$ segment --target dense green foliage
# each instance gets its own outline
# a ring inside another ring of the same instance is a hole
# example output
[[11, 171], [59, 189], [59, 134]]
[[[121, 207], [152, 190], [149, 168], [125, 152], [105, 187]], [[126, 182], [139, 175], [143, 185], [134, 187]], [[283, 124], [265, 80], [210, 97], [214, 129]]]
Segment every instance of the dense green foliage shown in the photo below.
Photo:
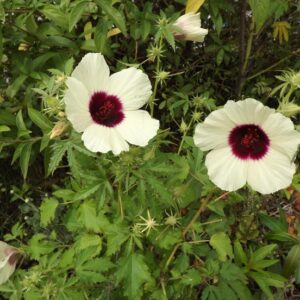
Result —
[[[195, 125], [229, 99], [255, 98], [293, 118], [300, 111], [295, 100], [300, 97], [300, 47], [300, 6], [296, 0], [206, 0], [200, 8], [202, 27], [210, 30], [203, 43], [175, 41], [170, 24], [185, 11], [186, 0], [167, 1], [125, 0], [13, 0], [0, 2], [0, 56], [1, 60], [0, 97], [0, 224], [0, 239], [22, 249], [23, 255], [14, 274], [8, 282], [0, 287], [0, 294], [5, 299], [73, 299], [209, 299], [287, 299], [297, 292], [297, 286], [300, 282], [300, 257], [299, 212], [290, 193], [300, 190], [299, 175], [295, 176], [291, 188], [271, 196], [260, 196], [246, 187], [239, 192], [225, 193], [212, 185], [203, 162], [204, 154], [194, 144], [192, 138]], [[140, 68], [151, 78], [154, 92], [147, 107], [161, 123], [159, 133], [146, 148], [133, 147], [119, 156], [92, 153], [83, 146], [80, 135], [73, 130], [64, 113], [65, 80], [86, 52], [102, 52], [113, 73], [131, 65]]]

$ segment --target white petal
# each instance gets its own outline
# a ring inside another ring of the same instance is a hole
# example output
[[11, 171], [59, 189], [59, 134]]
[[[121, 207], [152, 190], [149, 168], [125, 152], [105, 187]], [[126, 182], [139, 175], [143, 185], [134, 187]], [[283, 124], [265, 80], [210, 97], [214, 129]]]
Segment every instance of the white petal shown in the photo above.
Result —
[[204, 151], [216, 148], [222, 148], [228, 146], [228, 137], [230, 132], [236, 125], [229, 119], [227, 115], [224, 111], [224, 109], [220, 109], [213, 112], [207, 117], [203, 123], [197, 125], [195, 131], [194, 138], [194, 142], [200, 149]]
[[16, 254], [18, 252], [17, 250], [6, 243], [2, 241], [0, 241], [0, 285], [7, 281], [12, 274], [14, 272], [17, 260], [12, 264], [8, 263], [11, 256]]
[[245, 185], [247, 176], [247, 161], [240, 160], [233, 155], [230, 148], [224, 148], [213, 150], [206, 156], [205, 164], [208, 170], [208, 173], [210, 180], [220, 188], [226, 191], [234, 191], [240, 188]]
[[235, 102], [230, 100], [225, 104], [224, 109], [230, 119], [236, 124], [254, 124], [261, 125], [275, 110], [263, 105], [262, 103], [256, 100], [251, 98], [247, 98], [247, 99]]
[[294, 129], [294, 125], [290, 119], [286, 117], [279, 113], [273, 113], [262, 125], [263, 130], [267, 133], [270, 140], [271, 146], [274, 149], [278, 151], [286, 154], [291, 161], [293, 159], [300, 143], [300, 133]]
[[143, 110], [138, 110], [134, 111], [125, 111], [125, 119], [115, 128], [125, 140], [132, 144], [140, 146], [145, 146], [148, 144], [149, 140], [153, 138], [156, 134], [159, 127], [159, 121], [155, 119], [151, 118], [148, 112]]
[[247, 181], [252, 188], [260, 193], [265, 194], [273, 193], [279, 190], [287, 187], [291, 184], [292, 180], [294, 174], [296, 169], [295, 164], [293, 164], [287, 156], [273, 149], [269, 149], [268, 153], [262, 159], [255, 161], [253, 160], [249, 161], [248, 168], [248, 172]]
[[206, 35], [207, 35], [208, 31], [207, 29], [199, 28], [192, 28], [194, 29], [190, 29], [186, 34], [184, 38], [185, 40], [199, 42], [203, 42]]
[[141, 71], [135, 68], [127, 68], [116, 73], [112, 75], [109, 80], [109, 89], [108, 93], [115, 95], [119, 98], [122, 103], [125, 110], [135, 110], [141, 108], [148, 100], [152, 93], [151, 88], [151, 84], [148, 76]]
[[107, 153], [108, 151], [112, 151], [114, 155], [120, 154], [120, 152], [129, 150], [129, 147], [126, 141], [120, 135], [116, 129], [103, 126], [96, 124], [92, 124], [85, 130], [82, 136], [82, 139], [86, 148], [93, 152]]
[[74, 70], [71, 76], [74, 77], [83, 83], [86, 87], [90, 95], [97, 91], [105, 91], [107, 88], [109, 76], [109, 68], [102, 54], [98, 53], [87, 53], [82, 59]]
[[180, 29], [184, 30], [185, 28], [196, 27], [201, 27], [201, 24], [200, 13], [195, 14], [195, 13], [190, 12], [181, 16], [175, 21], [174, 25], [180, 27]]
[[16, 264], [10, 265], [7, 261], [7, 263], [4, 267], [0, 269], [0, 285], [6, 282], [12, 274], [14, 272]]
[[93, 123], [89, 110], [89, 97], [88, 92], [84, 85], [78, 80], [69, 76], [66, 83], [68, 87], [67, 91], [64, 98], [65, 104], [65, 109], [68, 120], [71, 122], [76, 131], [80, 132], [84, 131], [87, 127]]

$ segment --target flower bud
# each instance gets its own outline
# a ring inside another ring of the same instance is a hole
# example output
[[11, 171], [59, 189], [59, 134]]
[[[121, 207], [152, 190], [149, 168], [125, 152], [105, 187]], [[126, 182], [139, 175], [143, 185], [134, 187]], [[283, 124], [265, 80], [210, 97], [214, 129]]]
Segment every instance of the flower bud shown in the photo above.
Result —
[[60, 136], [66, 129], [68, 125], [68, 123], [67, 125], [64, 121], [61, 121], [57, 122], [51, 131], [50, 135], [50, 139], [53, 139]]
[[18, 47], [19, 52], [20, 51], [24, 51], [24, 52], [28, 51], [29, 45], [26, 43], [20, 43]]
[[287, 102], [289, 103], [282, 103], [277, 111], [288, 117], [294, 116], [300, 112], [300, 106], [292, 102]]
[[188, 127], [184, 120], [182, 120], [181, 123], [180, 127], [180, 131], [183, 132], [183, 133], [187, 131]]
[[173, 33], [175, 38], [179, 40], [193, 41], [198, 42], [203, 42], [204, 40], [205, 35], [207, 35], [208, 31], [209, 30], [201, 28], [201, 24], [200, 15], [199, 13], [197, 14], [190, 12], [178, 18], [173, 25]]

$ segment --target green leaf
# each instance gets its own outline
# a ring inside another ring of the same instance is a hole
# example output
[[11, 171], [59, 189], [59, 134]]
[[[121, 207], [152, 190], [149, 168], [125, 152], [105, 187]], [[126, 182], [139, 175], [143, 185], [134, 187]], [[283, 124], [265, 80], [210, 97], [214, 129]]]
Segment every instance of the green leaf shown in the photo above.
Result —
[[222, 61], [223, 63], [224, 55], [225, 53], [223, 48], [222, 48], [218, 51], [216, 59], [216, 63], [218, 66], [221, 65]]
[[26, 128], [26, 126], [23, 119], [22, 113], [21, 109], [17, 114], [16, 119], [16, 125], [18, 129], [18, 137], [24, 137], [28, 138], [31, 136], [29, 135], [30, 131]]
[[253, 300], [251, 293], [246, 285], [242, 282], [238, 280], [233, 280], [235, 281], [228, 281], [228, 285], [233, 289], [238, 296], [238, 299], [249, 300]]
[[[4, 24], [5, 18], [5, 11], [3, 7], [2, 3], [0, 3], [0, 22], [1, 20]], [[1, 54], [0, 61], [1, 61], [2, 56]]]
[[51, 174], [55, 171], [69, 147], [69, 144], [66, 142], [59, 142], [55, 144], [54, 144], [52, 148], [51, 156], [48, 170], [47, 175]]
[[20, 158], [19, 162], [22, 174], [24, 179], [27, 177], [28, 170], [31, 153], [32, 148], [32, 144], [31, 143], [29, 144], [24, 144], [24, 145], [20, 154]]
[[28, 247], [26, 252], [30, 254], [30, 256], [34, 259], [39, 259], [41, 255], [47, 254], [51, 253], [54, 249], [55, 248], [52, 243], [48, 242], [45, 238], [45, 236], [46, 235], [38, 233], [40, 234], [35, 234], [29, 241], [28, 243]]
[[54, 24], [56, 24], [60, 26], [65, 29], [69, 29], [68, 18], [66, 18], [66, 14], [60, 10], [59, 5], [46, 5], [39, 11], [46, 16], [49, 20], [54, 21]]
[[73, 199], [73, 201], [78, 201], [83, 200], [91, 196], [96, 192], [98, 191], [101, 186], [101, 183], [97, 183], [92, 185], [87, 187], [87, 188], [80, 190], [82, 191], [77, 192]]
[[6, 94], [7, 92], [8, 97], [13, 98], [17, 93], [21, 87], [24, 83], [27, 78], [27, 75], [23, 74], [22, 74], [18, 76], [14, 81], [7, 89]]
[[107, 46], [108, 42], [107, 33], [108, 29], [107, 26], [108, 25], [103, 22], [100, 23], [99, 22], [95, 28], [94, 37], [95, 44], [97, 51], [102, 52], [100, 53], [106, 54], [107, 50]]
[[271, 4], [270, 1], [272, 0], [249, 0], [249, 4], [252, 10], [254, 19], [256, 23], [256, 32], [258, 32], [270, 16], [271, 16], [272, 12], [270, 9]]
[[96, 247], [99, 249], [99, 253], [100, 252], [102, 245], [102, 240], [100, 236], [96, 234], [92, 234], [86, 233], [84, 234], [79, 236], [75, 244], [77, 252], [79, 252], [90, 247]]
[[226, 261], [228, 256], [231, 260], [233, 257], [233, 252], [230, 239], [226, 233], [224, 232], [220, 232], [211, 236], [209, 244], [217, 251], [218, 256], [221, 261]]
[[243, 263], [245, 266], [247, 263], [247, 256], [241, 244], [237, 239], [234, 243], [234, 253], [235, 261], [237, 261], [239, 263]]
[[297, 268], [299, 268], [300, 264], [300, 244], [296, 244], [298, 245], [294, 245], [289, 251], [284, 263], [284, 275], [288, 277], [289, 276], [294, 273]]
[[81, 16], [82, 15], [84, 11], [87, 6], [87, 2], [85, 1], [79, 1], [81, 2], [77, 2], [76, 4], [72, 9], [70, 14], [69, 15], [69, 32], [71, 32], [74, 27], [79, 20], [80, 20]]
[[95, 232], [100, 232], [99, 219], [96, 213], [96, 202], [91, 200], [86, 200], [80, 205], [78, 209], [79, 219], [78, 219], [83, 225], [86, 229]]
[[44, 132], [47, 133], [51, 131], [53, 126], [51, 122], [51, 121], [48, 120], [46, 116], [45, 116], [40, 112], [32, 108], [28, 108], [28, 113], [30, 118], [33, 122], [35, 124]]
[[119, 260], [118, 269], [116, 276], [117, 282], [123, 282], [124, 288], [124, 295], [131, 299], [135, 299], [141, 297], [142, 288], [141, 287], [144, 283], [151, 280], [151, 276], [149, 272], [148, 266], [144, 263], [144, 258], [141, 254], [132, 253], [128, 257], [124, 257]]
[[271, 244], [260, 248], [251, 254], [251, 256], [250, 261], [254, 263], [259, 261], [263, 259], [267, 256], [272, 253], [277, 246], [276, 244]]
[[41, 220], [40, 218], [41, 227], [42, 226], [46, 226], [54, 219], [55, 215], [56, 209], [59, 203], [55, 198], [47, 198], [45, 199], [44, 199], [40, 207]]
[[285, 222], [286, 221], [278, 218], [272, 217], [271, 217], [265, 214], [260, 214], [259, 217], [261, 222], [271, 230], [275, 232], [279, 232], [284, 231], [282, 232], [287, 232], [288, 226], [289, 225]]
[[6, 132], [11, 130], [8, 126], [4, 125], [0, 125], [0, 132]]
[[110, 17], [113, 22], [121, 31], [126, 37], [127, 34], [127, 30], [125, 21], [124, 17], [118, 9], [114, 8], [109, 0], [96, 0], [96, 2], [106, 14]]

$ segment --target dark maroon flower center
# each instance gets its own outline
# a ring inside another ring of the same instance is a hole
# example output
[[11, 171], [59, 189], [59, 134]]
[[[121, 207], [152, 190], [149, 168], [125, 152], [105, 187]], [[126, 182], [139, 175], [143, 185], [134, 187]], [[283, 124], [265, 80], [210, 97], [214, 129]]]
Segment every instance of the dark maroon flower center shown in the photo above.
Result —
[[232, 151], [234, 155], [241, 159], [249, 159], [258, 160], [262, 158], [268, 151], [270, 141], [268, 137], [264, 131], [258, 125], [250, 124], [243, 124], [245, 125], [240, 125], [236, 127], [230, 132], [229, 139], [229, 143], [231, 147]]
[[123, 109], [122, 105], [120, 101], [117, 96], [109, 95], [104, 92], [95, 92], [92, 96], [90, 100], [89, 106], [89, 110], [93, 120], [97, 123], [109, 127], [113, 127], [120, 123], [124, 118], [124, 114], [122, 110]]

